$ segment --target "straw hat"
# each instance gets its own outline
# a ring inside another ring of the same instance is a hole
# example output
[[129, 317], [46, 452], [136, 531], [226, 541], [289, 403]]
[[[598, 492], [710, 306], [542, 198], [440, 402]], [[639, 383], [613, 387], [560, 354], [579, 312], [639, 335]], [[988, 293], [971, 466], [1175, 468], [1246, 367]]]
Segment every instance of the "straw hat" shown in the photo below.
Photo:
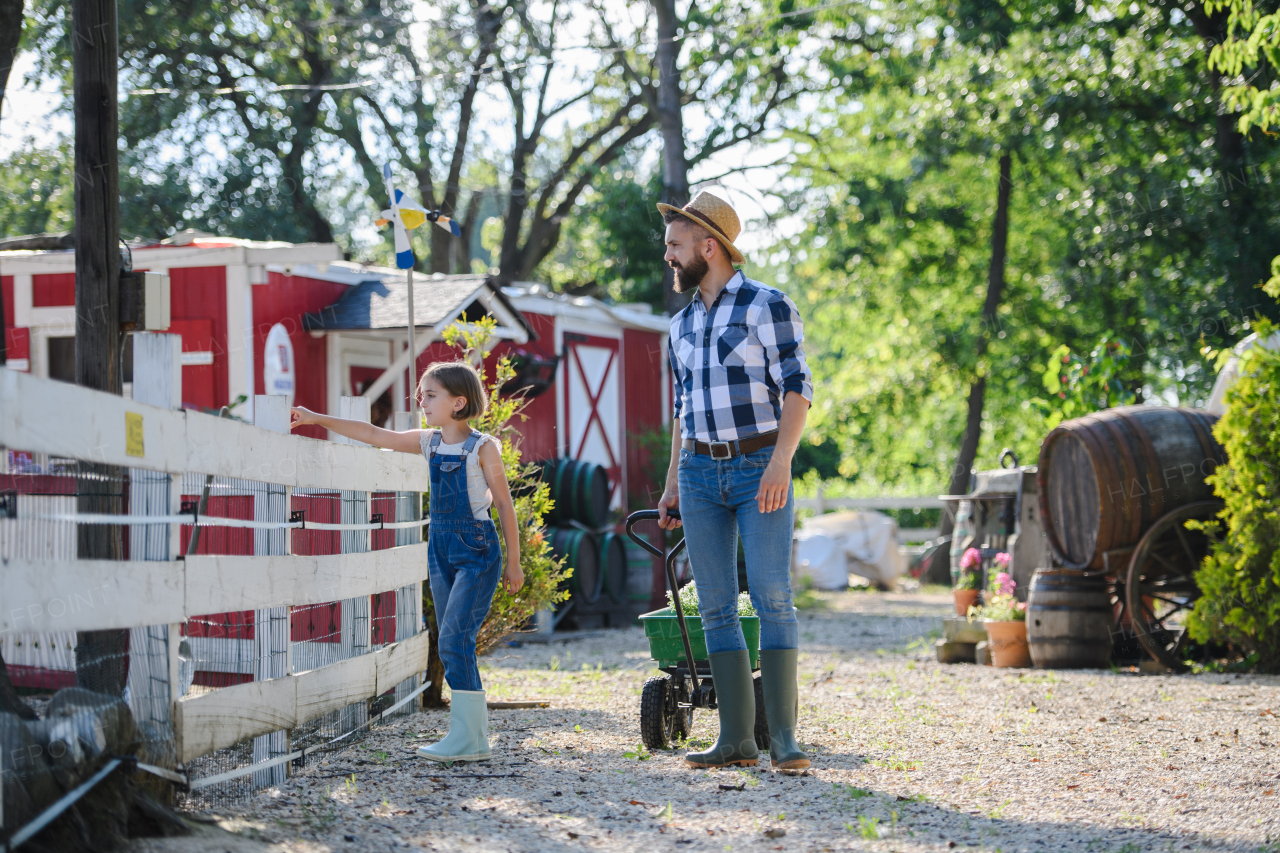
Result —
[[658, 210], [663, 213], [672, 212], [680, 214], [706, 229], [725, 246], [733, 263], [740, 264], [745, 263], [745, 258], [732, 242], [741, 232], [741, 225], [738, 215], [730, 204], [706, 191], [700, 193], [681, 209], [661, 202], [657, 204]]

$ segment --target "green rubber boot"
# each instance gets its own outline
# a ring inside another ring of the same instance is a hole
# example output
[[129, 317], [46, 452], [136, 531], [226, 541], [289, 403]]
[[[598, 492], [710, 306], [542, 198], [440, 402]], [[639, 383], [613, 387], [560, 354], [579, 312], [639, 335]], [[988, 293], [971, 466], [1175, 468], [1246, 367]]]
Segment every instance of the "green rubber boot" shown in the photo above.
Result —
[[720, 728], [716, 743], [707, 752], [687, 753], [685, 760], [688, 767], [699, 768], [731, 766], [757, 766], [759, 753], [754, 739], [755, 708], [753, 679], [748, 651], [742, 650], [717, 653], [708, 655], [716, 696]]
[[763, 694], [770, 736], [770, 748], [771, 766], [786, 771], [802, 770], [810, 767], [810, 760], [800, 747], [795, 736], [798, 706], [797, 666], [798, 650], [794, 649], [760, 650], [760, 664]]
[[418, 749], [417, 754], [421, 757], [434, 761], [446, 763], [457, 761], [482, 761], [490, 759], [491, 755], [488, 734], [486, 695], [484, 691], [464, 691], [454, 690], [451, 695], [450, 718], [449, 730], [445, 738], [438, 742]]

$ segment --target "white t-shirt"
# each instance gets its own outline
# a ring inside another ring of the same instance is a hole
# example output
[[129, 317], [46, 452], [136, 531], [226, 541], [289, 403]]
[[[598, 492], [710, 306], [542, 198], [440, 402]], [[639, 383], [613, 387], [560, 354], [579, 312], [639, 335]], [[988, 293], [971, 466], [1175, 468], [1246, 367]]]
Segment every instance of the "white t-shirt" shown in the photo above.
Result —
[[[482, 434], [466, 463], [466, 470], [468, 494], [474, 519], [483, 521], [489, 519], [489, 511], [493, 501], [484, 473], [479, 461], [479, 449], [487, 442], [496, 442], [495, 438], [487, 434]], [[463, 443], [447, 444], [442, 441], [435, 451], [438, 455], [451, 456], [462, 455], [465, 439]], [[429, 429], [423, 431], [420, 437], [420, 447], [424, 457], [430, 460], [430, 444], [433, 434], [440, 430]]]

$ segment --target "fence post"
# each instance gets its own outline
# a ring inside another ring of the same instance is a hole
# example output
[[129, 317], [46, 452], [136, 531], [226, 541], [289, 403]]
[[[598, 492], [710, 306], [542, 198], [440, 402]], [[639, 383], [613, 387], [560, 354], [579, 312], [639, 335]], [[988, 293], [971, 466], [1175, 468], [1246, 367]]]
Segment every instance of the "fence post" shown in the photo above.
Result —
[[[371, 645], [371, 600], [369, 596], [343, 600], [341, 613], [340, 658], [349, 658], [369, 652]], [[361, 523], [370, 521], [370, 492], [341, 490], [341, 523]], [[369, 423], [371, 419], [370, 399], [362, 396], [352, 397], [344, 396], [339, 399], [339, 417]], [[364, 553], [370, 550], [370, 531], [343, 531], [340, 535], [340, 553]], [[367, 703], [361, 702], [347, 707], [343, 714], [344, 731], [366, 722], [367, 717]], [[363, 443], [339, 436], [336, 440], [340, 443], [363, 446]]]
[[[255, 681], [289, 675], [290, 644], [290, 608], [286, 606], [255, 610]], [[290, 411], [287, 396], [256, 395], [254, 399], [254, 425], [282, 434], [289, 434]], [[290, 513], [290, 488], [268, 481], [263, 499], [254, 501], [254, 521], [288, 521]], [[259, 763], [289, 752], [289, 732], [282, 730], [254, 738], [253, 761]], [[289, 530], [254, 530], [254, 553], [258, 556], [289, 554]], [[283, 784], [287, 776], [287, 763], [254, 773], [255, 788]]]
[[[396, 641], [402, 641], [424, 630], [422, 623], [422, 582], [418, 581], [396, 590]], [[408, 521], [422, 518], [422, 494], [418, 492], [398, 492], [395, 503], [396, 509], [396, 521]], [[418, 527], [396, 530], [396, 546], [418, 543], [422, 541], [422, 529]], [[417, 673], [396, 686], [395, 701], [399, 702], [412, 692], [420, 682], [421, 674]], [[413, 415], [409, 412], [396, 412], [393, 416], [393, 430], [400, 431], [418, 428], [412, 421]], [[403, 713], [408, 714], [414, 710], [411, 703], [404, 708]]]
[[[179, 663], [180, 625], [158, 625], [130, 629], [128, 684], [131, 710], [144, 728], [143, 740], [163, 739], [162, 733], [170, 732], [174, 709], [172, 705], [183, 693]], [[169, 409], [181, 408], [181, 339], [180, 335], [142, 332], [133, 335], [133, 371], [132, 398], [138, 402]], [[180, 511], [181, 494], [171, 474], [135, 468], [129, 470], [129, 515], [174, 515]], [[150, 524], [129, 526], [131, 560], [170, 560], [177, 554], [179, 525]], [[154, 750], [153, 756], [164, 753]]]

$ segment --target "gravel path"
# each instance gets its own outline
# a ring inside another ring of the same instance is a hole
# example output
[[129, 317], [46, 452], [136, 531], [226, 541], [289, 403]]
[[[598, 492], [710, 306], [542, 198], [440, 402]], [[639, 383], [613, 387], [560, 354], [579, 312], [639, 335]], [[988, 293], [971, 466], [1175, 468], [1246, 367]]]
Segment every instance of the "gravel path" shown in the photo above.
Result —
[[[1264, 676], [1153, 676], [1127, 672], [1007, 670], [933, 662], [931, 643], [951, 603], [945, 594], [819, 593], [814, 607], [801, 611], [801, 740], [813, 750], [814, 770], [792, 778], [765, 770], [689, 771], [680, 754], [648, 754], [638, 748], [639, 692], [652, 667], [640, 629], [604, 632], [568, 641], [504, 648], [482, 662], [491, 699], [549, 699], [550, 709], [491, 712], [492, 762], [446, 768], [416, 759], [412, 750], [444, 732], [446, 712], [420, 713], [373, 732], [365, 742], [314, 766], [222, 822], [293, 851], [397, 850], [576, 851], [846, 850], [1159, 851], [1199, 850], [1280, 851], [1280, 768], [1275, 743], [1280, 737], [1280, 679]], [[714, 737], [712, 712], [695, 713], [694, 742]]]

